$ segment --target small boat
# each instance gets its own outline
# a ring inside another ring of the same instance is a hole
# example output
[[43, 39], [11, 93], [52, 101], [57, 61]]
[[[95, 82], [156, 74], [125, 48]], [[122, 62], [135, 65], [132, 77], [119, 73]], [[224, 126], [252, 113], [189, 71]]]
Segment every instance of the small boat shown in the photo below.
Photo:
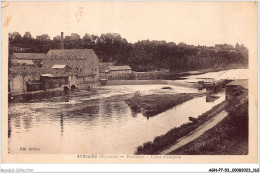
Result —
[[197, 118], [191, 117], [189, 117], [189, 120], [193, 122], [197, 122], [198, 121]]

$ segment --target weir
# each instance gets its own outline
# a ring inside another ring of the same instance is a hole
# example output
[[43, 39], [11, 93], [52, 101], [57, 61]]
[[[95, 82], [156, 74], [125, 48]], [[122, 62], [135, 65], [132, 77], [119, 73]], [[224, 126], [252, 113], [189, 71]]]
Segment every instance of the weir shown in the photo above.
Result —
[[216, 92], [223, 88], [225, 88], [226, 84], [227, 84], [235, 80], [228, 79], [224, 79], [216, 80], [215, 82], [214, 78], [200, 78], [204, 80], [200, 81], [198, 81], [198, 89], [200, 90], [206, 88], [207, 92]]

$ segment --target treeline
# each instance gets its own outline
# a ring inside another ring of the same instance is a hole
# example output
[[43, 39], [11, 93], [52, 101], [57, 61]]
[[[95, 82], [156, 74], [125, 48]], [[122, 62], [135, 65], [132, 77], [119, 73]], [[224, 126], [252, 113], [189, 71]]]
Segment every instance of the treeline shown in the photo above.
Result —
[[[65, 45], [65, 49], [93, 49], [96, 53], [101, 61], [105, 62], [112, 61], [117, 65], [128, 65], [135, 71], [146, 71], [164, 69], [170, 69], [173, 71], [179, 71], [203, 69], [215, 67], [242, 66], [247, 66], [248, 62], [248, 49], [243, 44], [239, 45], [238, 42], [235, 46], [226, 44], [217, 44], [213, 47], [188, 45], [184, 43], [175, 44], [174, 42], [142, 40], [135, 43], [130, 43], [125, 39], [121, 37], [121, 35], [114, 33], [101, 34], [100, 36], [86, 34], [81, 38], [78, 34], [74, 33], [69, 36], [65, 36], [64, 41]], [[33, 38], [29, 31], [22, 36], [19, 32], [9, 33], [9, 53], [18, 52], [36, 52], [47, 53], [51, 49], [60, 49], [61, 36], [57, 36], [52, 39], [46, 34], [40, 35]]]

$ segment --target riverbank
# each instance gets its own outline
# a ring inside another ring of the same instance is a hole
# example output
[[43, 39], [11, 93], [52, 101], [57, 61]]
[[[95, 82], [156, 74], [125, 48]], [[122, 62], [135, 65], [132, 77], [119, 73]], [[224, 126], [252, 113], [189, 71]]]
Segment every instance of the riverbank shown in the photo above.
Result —
[[198, 94], [196, 93], [190, 93], [170, 94], [159, 94], [161, 95], [156, 94], [150, 95], [146, 95], [142, 96], [137, 93], [135, 93], [135, 95], [131, 98], [125, 100], [125, 101], [134, 112], [140, 113], [140, 112], [144, 115], [148, 117], [154, 116], [171, 108], [177, 105], [194, 98], [197, 97], [205, 95], [205, 93]]
[[227, 101], [224, 101], [219, 104], [215, 106], [210, 110], [206, 112], [201, 115], [194, 121], [181, 125], [180, 127], [174, 128], [166, 133], [167, 134], [163, 135], [157, 137], [152, 141], [144, 143], [142, 146], [137, 147], [135, 154], [143, 155], [158, 154], [173, 145], [177, 143], [178, 140], [187, 135], [193, 131], [198, 128], [206, 122], [211, 120], [211, 118], [215, 116], [225, 109], [227, 105]]
[[246, 101], [241, 104], [236, 105], [235, 109], [229, 107], [229, 114], [218, 124], [193, 141], [181, 147], [176, 150], [169, 153], [169, 154], [174, 155], [244, 155], [248, 154], [248, 101]]

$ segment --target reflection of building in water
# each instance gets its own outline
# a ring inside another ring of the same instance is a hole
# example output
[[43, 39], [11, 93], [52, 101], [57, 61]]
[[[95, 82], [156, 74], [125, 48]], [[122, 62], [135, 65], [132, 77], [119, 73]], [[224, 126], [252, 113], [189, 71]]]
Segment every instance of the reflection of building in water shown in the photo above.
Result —
[[15, 116], [14, 120], [15, 118], [14, 122], [15, 120], [15, 127], [18, 129], [22, 128], [21, 127], [21, 117], [19, 113], [19, 116]]
[[64, 122], [63, 115], [63, 111], [60, 116], [60, 120], [61, 132], [61, 136], [63, 136], [64, 129], [63, 120]]
[[29, 114], [29, 116], [23, 116], [23, 125], [25, 129], [30, 129], [31, 128], [31, 124], [32, 118]]
[[12, 128], [11, 130], [11, 125], [10, 122], [11, 124], [10, 120], [11, 122], [9, 115], [8, 117], [8, 138], [12, 137], [11, 136]]

